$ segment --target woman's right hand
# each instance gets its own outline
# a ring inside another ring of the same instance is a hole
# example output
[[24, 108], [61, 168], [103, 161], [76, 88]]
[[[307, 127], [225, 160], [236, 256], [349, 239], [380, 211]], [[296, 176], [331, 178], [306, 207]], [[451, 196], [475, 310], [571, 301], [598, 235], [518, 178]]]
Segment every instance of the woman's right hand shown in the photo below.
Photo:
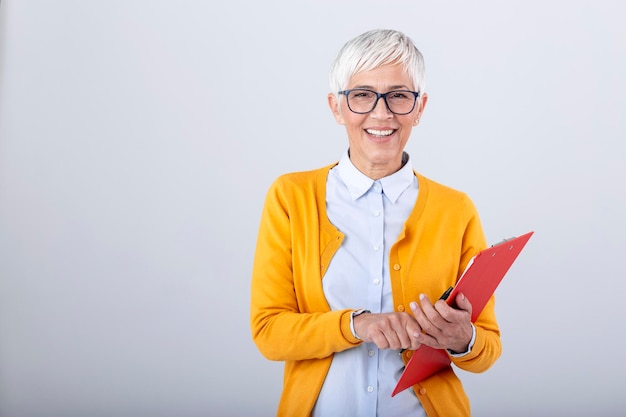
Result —
[[365, 342], [374, 342], [379, 349], [406, 349], [415, 350], [421, 345], [413, 335], [423, 332], [415, 318], [409, 314], [404, 312], [395, 312], [393, 313], [383, 313], [379, 314], [367, 313], [360, 314], [354, 317], [353, 322], [354, 331], [359, 338]]

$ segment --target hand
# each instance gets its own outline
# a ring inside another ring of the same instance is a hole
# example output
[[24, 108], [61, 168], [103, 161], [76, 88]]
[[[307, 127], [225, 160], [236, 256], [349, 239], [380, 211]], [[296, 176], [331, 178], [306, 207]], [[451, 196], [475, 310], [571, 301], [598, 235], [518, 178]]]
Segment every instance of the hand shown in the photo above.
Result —
[[379, 349], [408, 349], [415, 350], [421, 346], [414, 334], [421, 334], [422, 330], [414, 317], [407, 313], [401, 312], [395, 313], [384, 313], [380, 314], [364, 313], [354, 317], [353, 325], [356, 333], [364, 342], [374, 342]]
[[457, 308], [450, 307], [444, 300], [439, 300], [433, 305], [425, 294], [420, 294], [420, 304], [411, 301], [410, 305], [411, 309], [417, 321], [423, 332], [415, 336], [420, 343], [439, 349], [448, 349], [452, 351], [461, 353], [467, 351], [469, 343], [472, 337], [471, 315], [472, 309], [471, 303], [467, 300], [463, 294], [458, 294], [455, 300]]

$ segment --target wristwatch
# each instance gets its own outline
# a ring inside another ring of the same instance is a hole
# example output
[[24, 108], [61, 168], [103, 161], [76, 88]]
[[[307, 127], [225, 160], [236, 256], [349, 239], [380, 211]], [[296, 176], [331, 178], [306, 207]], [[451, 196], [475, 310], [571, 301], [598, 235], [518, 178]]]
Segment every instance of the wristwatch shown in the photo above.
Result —
[[354, 317], [356, 317], [362, 314], [367, 313], [371, 313], [371, 311], [369, 310], [364, 309], [360, 309], [353, 312], [352, 311], [350, 323], [350, 328], [354, 337], [360, 340], [362, 339], [357, 335], [355, 330], [354, 327]]

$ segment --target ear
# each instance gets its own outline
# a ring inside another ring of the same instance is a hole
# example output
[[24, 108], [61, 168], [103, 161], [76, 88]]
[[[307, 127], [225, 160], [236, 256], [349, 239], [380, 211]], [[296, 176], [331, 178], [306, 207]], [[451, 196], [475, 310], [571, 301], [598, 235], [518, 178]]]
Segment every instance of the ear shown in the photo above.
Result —
[[328, 97], [328, 103], [332, 113], [335, 118], [336, 122], [341, 125], [344, 125], [345, 123], [341, 110], [340, 105], [335, 94], [329, 92]]
[[428, 95], [425, 93], [418, 99], [419, 107], [414, 119], [413, 126], [417, 126], [418, 125], [423, 113], [425, 107], [428, 100]]

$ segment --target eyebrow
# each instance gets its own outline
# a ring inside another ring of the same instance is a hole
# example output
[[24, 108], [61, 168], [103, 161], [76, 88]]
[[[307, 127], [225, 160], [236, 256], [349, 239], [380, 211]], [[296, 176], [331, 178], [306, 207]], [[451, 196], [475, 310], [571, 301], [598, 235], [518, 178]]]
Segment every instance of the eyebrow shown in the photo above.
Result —
[[[404, 85], [395, 85], [390, 87], [389, 87], [388, 91], [399, 90], [411, 90], [408, 86]], [[354, 89], [367, 89], [375, 91], [375, 87], [368, 85], [360, 85], [352, 87]]]

